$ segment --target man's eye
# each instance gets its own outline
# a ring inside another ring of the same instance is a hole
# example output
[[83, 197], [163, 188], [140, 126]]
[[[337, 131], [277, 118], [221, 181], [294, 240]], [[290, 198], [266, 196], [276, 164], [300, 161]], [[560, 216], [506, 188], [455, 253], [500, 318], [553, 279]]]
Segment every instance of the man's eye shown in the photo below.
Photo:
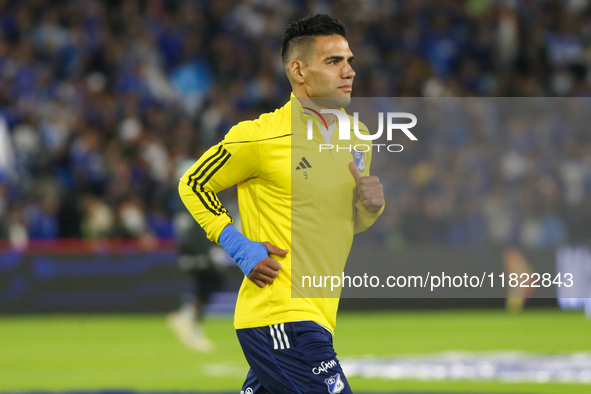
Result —
[[330, 64], [337, 64], [337, 61], [335, 60], [333, 60], [328, 63]]

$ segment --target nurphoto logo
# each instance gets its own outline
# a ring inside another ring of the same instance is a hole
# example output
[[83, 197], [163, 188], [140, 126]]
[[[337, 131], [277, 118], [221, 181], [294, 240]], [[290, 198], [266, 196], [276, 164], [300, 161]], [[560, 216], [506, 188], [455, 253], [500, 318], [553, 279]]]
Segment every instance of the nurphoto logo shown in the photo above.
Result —
[[[378, 120], [379, 124], [377, 132], [373, 134], [366, 135], [360, 132], [359, 127], [359, 112], [353, 112], [353, 131], [356, 137], [364, 141], [373, 141], [381, 137], [384, 132], [384, 118], [386, 118], [386, 136], [388, 141], [392, 140], [394, 130], [401, 130], [410, 140], [414, 141], [418, 140], [414, 134], [409, 130], [417, 125], [417, 119], [415, 115], [405, 112], [387, 112], [385, 117], [383, 112], [378, 112]], [[305, 109], [304, 114], [308, 115], [313, 119], [308, 119], [307, 124], [307, 140], [313, 140], [313, 125], [314, 121], [318, 125], [319, 129], [328, 129], [328, 125], [322, 114], [330, 113], [335, 115], [338, 119], [339, 133], [339, 140], [346, 141], [351, 140], [351, 128], [349, 116], [343, 111], [336, 109], [321, 109], [320, 112], [308, 107], [302, 107]], [[368, 144], [346, 145], [320, 144], [319, 150], [331, 150], [336, 148], [337, 152], [343, 150], [362, 152], [370, 151], [372, 146], [377, 148], [380, 153], [380, 148], [385, 147], [388, 152], [396, 153], [403, 151], [403, 146], [399, 144], [372, 144]], [[394, 119], [402, 119], [402, 118], [410, 120], [410, 123], [394, 123]]]

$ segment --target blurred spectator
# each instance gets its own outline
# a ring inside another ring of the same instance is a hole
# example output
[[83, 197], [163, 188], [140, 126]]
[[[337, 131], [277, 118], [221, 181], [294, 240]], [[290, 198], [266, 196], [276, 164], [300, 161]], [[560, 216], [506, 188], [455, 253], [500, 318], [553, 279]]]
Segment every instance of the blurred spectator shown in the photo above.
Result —
[[91, 194], [86, 194], [82, 200], [82, 206], [83, 216], [81, 225], [82, 235], [86, 238], [105, 238], [113, 235], [114, 217], [113, 212], [110, 206], [106, 204], [103, 200], [98, 197]]
[[13, 144], [9, 132], [8, 127], [4, 118], [0, 116], [0, 181], [4, 180], [7, 181], [12, 178], [16, 175], [16, 170], [15, 155], [13, 149]]

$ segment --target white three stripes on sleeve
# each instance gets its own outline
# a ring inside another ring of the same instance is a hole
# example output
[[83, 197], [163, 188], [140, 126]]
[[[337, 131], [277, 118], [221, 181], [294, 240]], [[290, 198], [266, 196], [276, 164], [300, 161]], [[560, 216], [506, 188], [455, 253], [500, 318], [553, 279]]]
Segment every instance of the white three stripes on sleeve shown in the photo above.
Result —
[[281, 349], [286, 349], [284, 348], [290, 349], [290, 344], [284, 328], [284, 323], [281, 324], [269, 326], [270, 330], [271, 337], [273, 338], [274, 350]]

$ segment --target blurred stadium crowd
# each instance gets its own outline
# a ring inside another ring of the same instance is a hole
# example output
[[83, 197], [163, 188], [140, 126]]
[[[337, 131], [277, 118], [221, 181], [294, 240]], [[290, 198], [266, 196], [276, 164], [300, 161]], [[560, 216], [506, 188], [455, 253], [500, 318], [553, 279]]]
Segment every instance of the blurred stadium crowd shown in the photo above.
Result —
[[[591, 9], [589, 0], [389, 0], [241, 0], [0, 0], [0, 238], [21, 242], [31, 239], [174, 236], [174, 216], [183, 209], [176, 192], [179, 175], [204, 149], [220, 140], [231, 126], [285, 104], [291, 92], [278, 54], [286, 23], [310, 13], [329, 13], [347, 26], [349, 43], [355, 55], [355, 97], [414, 96], [589, 96], [591, 92], [587, 70], [591, 63]], [[387, 169], [397, 181], [406, 185], [404, 195], [389, 202], [388, 219], [375, 228], [392, 247], [418, 242], [469, 244], [488, 242], [516, 242], [531, 246], [548, 246], [575, 239], [591, 240], [586, 220], [591, 220], [591, 141], [581, 135], [562, 139], [550, 150], [544, 150], [535, 131], [526, 131], [504, 142], [512, 155], [482, 162], [505, 168], [511, 175], [489, 184], [476, 198], [465, 200], [458, 197], [465, 174], [455, 173], [454, 166], [442, 168], [427, 157]], [[441, 141], [450, 156], [477, 158], [484, 153], [486, 140], [478, 142], [469, 133], [461, 138]], [[517, 204], [503, 190], [517, 180], [522, 187]], [[511, 212], [502, 224], [496, 212]], [[542, 157], [552, 163], [551, 167], [538, 165]], [[434, 183], [447, 193], [432, 193]]]

